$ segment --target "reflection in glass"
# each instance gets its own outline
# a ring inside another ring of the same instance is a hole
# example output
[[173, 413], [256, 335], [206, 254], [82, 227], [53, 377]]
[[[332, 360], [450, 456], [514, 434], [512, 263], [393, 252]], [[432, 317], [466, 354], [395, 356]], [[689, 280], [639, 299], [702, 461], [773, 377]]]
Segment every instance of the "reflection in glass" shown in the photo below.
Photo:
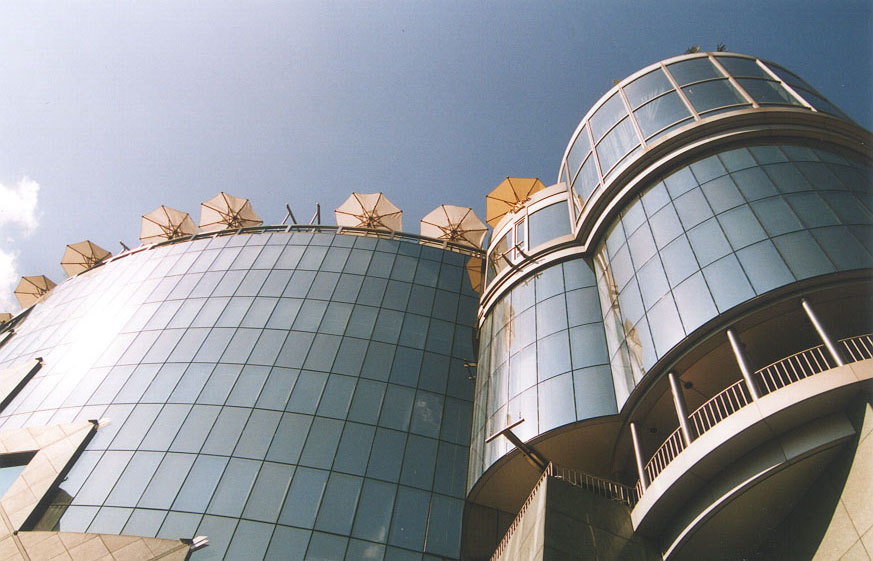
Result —
[[736, 89], [726, 80], [716, 80], [714, 81], [705, 82], [682, 88], [684, 92], [695, 109], [699, 113], [703, 113], [718, 108], [748, 103]]

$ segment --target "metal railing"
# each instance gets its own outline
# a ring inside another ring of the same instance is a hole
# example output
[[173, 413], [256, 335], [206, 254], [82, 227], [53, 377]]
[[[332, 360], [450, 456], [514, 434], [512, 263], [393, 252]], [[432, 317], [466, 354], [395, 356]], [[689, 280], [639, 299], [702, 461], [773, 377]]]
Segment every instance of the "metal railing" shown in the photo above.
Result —
[[740, 379], [717, 394], [702, 405], [689, 415], [689, 419], [692, 423], [698, 436], [704, 433], [721, 421], [752, 401], [748, 388], [745, 383], [744, 379]]
[[[755, 371], [752, 378], [757, 381], [764, 394], [771, 393], [796, 382], [836, 367], [836, 362], [824, 345], [819, 345], [791, 355]], [[689, 419], [693, 424], [698, 437], [729, 416], [753, 401], [744, 379], [735, 382], [711, 398], [689, 415]], [[653, 481], [686, 446], [679, 427], [677, 428], [656, 451], [644, 468], [646, 476], [649, 482]], [[839, 340], [838, 348], [842, 350], [843, 360], [848, 363], [869, 359], [873, 359], [873, 334], [865, 334]], [[637, 497], [641, 497], [645, 490], [641, 481], [636, 484]]]
[[828, 353], [824, 345], [819, 345], [784, 358], [756, 371], [753, 377], [759, 381], [764, 394], [770, 393], [798, 381], [832, 368], [837, 365]]
[[673, 460], [677, 455], [685, 449], [685, 443], [681, 433], [681, 429], [677, 427], [658, 449], [649, 461], [644, 467], [645, 473], [649, 482], [653, 481]]
[[590, 491], [602, 497], [621, 502], [629, 506], [635, 505], [638, 499], [638, 495], [636, 489], [626, 485], [561, 466], [552, 465], [553, 477], [557, 478], [570, 484]]
[[631, 507], [636, 504], [639, 495], [636, 489], [619, 483], [565, 467], [558, 466], [550, 462], [540, 477], [501, 540], [491, 557], [491, 561], [496, 561], [506, 550], [512, 537], [520, 524], [523, 517], [536, 495], [549, 477], [554, 477], [575, 486], [591, 491], [600, 496], [626, 504]]
[[839, 343], [842, 347], [844, 351], [844, 359], [848, 362], [854, 362], [873, 358], [873, 335], [867, 334], [839, 340]]
[[504, 535], [491, 557], [491, 561], [496, 561], [505, 551], [513, 535], [520, 524], [523, 517], [539, 490], [551, 474], [553, 468], [551, 462], [546, 468], [534, 486], [531, 492], [521, 507], [518, 513]]
[[289, 233], [294, 232], [351, 234], [390, 240], [406, 240], [436, 247], [476, 257], [484, 257], [485, 252], [481, 249], [445, 240], [403, 232], [322, 224], [305, 225], [301, 224], [291, 224], [287, 225], [263, 225], [232, 229], [196, 233], [189, 236], [183, 236], [163, 241], [147, 246], [131, 249], [130, 252], [136, 252], [144, 247], [148, 248], [159, 247], [195, 240], [243, 234], [274, 233]]

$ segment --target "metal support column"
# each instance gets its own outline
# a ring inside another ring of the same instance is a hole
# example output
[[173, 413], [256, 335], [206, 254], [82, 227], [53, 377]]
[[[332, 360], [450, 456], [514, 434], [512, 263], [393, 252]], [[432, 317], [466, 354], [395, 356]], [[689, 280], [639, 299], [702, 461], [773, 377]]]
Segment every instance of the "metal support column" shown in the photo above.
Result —
[[688, 420], [688, 414], [683, 392], [678, 377], [672, 372], [668, 372], [668, 376], [675, 409], [678, 418], [679, 424], [686, 446], [690, 444], [695, 437], [693, 429]]
[[740, 343], [733, 329], [728, 329], [727, 334], [735, 357], [747, 387], [753, 400], [758, 400], [760, 396], [756, 385], [752, 376], [752, 372], [749, 367]]
[[801, 304], [804, 310], [830, 354], [838, 366], [842, 366], [845, 364], [837, 348], [821, 324], [808, 301], [805, 298], [801, 299]]
[[629, 425], [631, 433], [635, 457], [638, 473], [642, 488], [644, 490], [648, 487], [649, 483], [646, 477], [643, 458], [636, 423], [632, 421]]

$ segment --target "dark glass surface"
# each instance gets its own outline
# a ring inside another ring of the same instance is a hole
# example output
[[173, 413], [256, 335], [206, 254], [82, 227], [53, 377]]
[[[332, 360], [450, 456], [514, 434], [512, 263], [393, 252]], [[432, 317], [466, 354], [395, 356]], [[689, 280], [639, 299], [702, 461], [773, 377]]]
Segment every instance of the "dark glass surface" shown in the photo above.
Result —
[[463, 364], [472, 360], [475, 298], [464, 268], [469, 257], [405, 241], [300, 232], [227, 236], [165, 246], [123, 258], [59, 285], [17, 329], [15, 341], [0, 348], [0, 367], [40, 353], [47, 364], [0, 414], [4, 428], [107, 417], [113, 422], [92, 439], [47, 507], [46, 529], [138, 534], [174, 538], [208, 534], [211, 546], [194, 554], [193, 559], [289, 559], [432, 554], [457, 559], [473, 389]]

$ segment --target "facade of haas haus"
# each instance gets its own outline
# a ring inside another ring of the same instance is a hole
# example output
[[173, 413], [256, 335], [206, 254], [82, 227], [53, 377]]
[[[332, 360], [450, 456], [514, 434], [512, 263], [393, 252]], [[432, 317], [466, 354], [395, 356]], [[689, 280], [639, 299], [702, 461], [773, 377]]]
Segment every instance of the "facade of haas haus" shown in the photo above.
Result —
[[873, 383], [873, 202], [870, 136], [796, 75], [773, 63], [731, 53], [701, 53], [664, 60], [623, 79], [588, 112], [569, 140], [555, 185], [531, 188], [495, 220], [486, 251], [406, 234], [329, 226], [260, 226], [189, 235], [125, 252], [67, 280], [0, 327], [0, 518], [0, 559], [94, 559], [598, 559], [869, 559], [873, 553]]

